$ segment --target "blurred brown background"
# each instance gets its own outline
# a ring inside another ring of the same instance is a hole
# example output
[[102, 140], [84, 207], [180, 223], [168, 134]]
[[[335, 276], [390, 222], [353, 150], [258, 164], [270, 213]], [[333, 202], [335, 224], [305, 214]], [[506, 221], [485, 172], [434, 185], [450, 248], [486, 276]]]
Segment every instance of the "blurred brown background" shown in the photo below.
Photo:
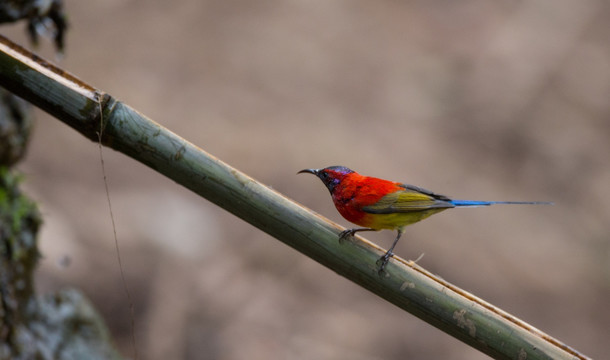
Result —
[[[344, 225], [319, 179], [295, 173], [302, 168], [346, 165], [362, 173], [407, 182], [460, 199], [555, 201], [554, 207], [508, 206], [446, 212], [409, 228], [397, 249], [398, 256], [414, 259], [425, 253], [420, 265], [513, 314], [592, 357], [603, 358], [608, 349], [610, 269], [610, 5], [602, 0], [468, 1], [118, 1], [66, 2], [70, 23], [66, 56], [58, 65], [130, 105], [219, 158], [303, 204]], [[124, 268], [135, 304], [137, 344], [143, 359], [483, 359], [487, 357], [364, 290], [131, 159], [106, 148], [105, 157]], [[27, 159], [19, 168], [27, 175], [25, 187], [41, 203], [45, 224], [39, 241], [44, 255], [36, 280], [40, 291], [79, 286], [90, 297], [104, 316], [123, 354], [131, 355], [129, 309], [121, 283], [103, 185], [97, 146], [56, 120], [38, 111], [38, 122]], [[0, 30], [25, 45], [23, 24]], [[366, 236], [387, 248], [394, 234], [383, 232]], [[47, 41], [38, 52], [53, 60], [53, 46]]]

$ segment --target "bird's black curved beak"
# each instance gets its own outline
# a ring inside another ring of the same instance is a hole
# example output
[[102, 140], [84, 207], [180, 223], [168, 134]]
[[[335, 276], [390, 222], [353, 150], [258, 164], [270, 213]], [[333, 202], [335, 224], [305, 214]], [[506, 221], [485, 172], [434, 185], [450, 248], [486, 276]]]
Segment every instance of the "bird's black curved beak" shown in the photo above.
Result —
[[300, 171], [296, 174], [304, 173], [308, 173], [313, 174], [317, 176], [319, 171], [319, 169], [304, 169]]

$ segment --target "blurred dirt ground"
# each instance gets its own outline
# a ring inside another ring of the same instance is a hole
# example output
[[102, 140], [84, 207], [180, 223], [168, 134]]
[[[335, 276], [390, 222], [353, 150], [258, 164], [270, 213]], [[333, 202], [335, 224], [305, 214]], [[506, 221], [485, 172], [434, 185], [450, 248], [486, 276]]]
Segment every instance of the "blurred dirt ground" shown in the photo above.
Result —
[[[608, 349], [610, 271], [610, 4], [602, 0], [468, 1], [134, 1], [66, 2], [70, 23], [66, 55], [60, 66], [123, 101], [226, 162], [345, 226], [322, 184], [313, 177], [295, 174], [304, 168], [344, 165], [366, 174], [407, 182], [458, 198], [489, 200], [554, 200], [553, 207], [497, 207], [445, 212], [409, 228], [397, 249], [398, 256], [414, 259], [425, 253], [419, 264], [594, 358], [603, 358]], [[124, 268], [135, 304], [137, 344], [143, 359], [480, 359], [487, 357], [364, 290], [131, 159], [106, 149], [105, 157]], [[97, 147], [48, 115], [37, 111], [37, 126], [26, 161], [19, 168], [27, 175], [26, 188], [41, 203], [45, 224], [39, 241], [44, 255], [36, 280], [40, 292], [72, 286], [83, 289], [101, 311], [123, 353], [131, 356], [129, 309], [120, 280]], [[0, 30], [25, 45], [22, 25]], [[394, 234], [383, 231], [368, 237], [387, 248]], [[51, 43], [43, 43], [39, 53], [54, 59]]]

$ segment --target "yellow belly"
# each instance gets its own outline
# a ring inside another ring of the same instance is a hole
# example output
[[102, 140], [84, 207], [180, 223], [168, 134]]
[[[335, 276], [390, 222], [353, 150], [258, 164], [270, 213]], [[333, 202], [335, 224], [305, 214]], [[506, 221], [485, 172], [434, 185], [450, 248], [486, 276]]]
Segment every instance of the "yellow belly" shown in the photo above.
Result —
[[420, 221], [434, 214], [438, 213], [447, 209], [448, 208], [436, 208], [427, 210], [400, 213], [380, 214], [368, 214], [366, 217], [366, 224], [363, 223], [362, 225], [378, 230], [385, 229], [398, 229]]

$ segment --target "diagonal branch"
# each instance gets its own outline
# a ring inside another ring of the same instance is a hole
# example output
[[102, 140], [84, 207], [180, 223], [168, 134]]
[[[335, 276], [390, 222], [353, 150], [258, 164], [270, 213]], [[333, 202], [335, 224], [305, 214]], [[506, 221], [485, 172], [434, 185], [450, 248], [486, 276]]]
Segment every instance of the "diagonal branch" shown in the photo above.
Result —
[[0, 36], [0, 85], [29, 101], [70, 126], [92, 141], [99, 141], [96, 133], [100, 128], [100, 118], [104, 121], [102, 143], [145, 164], [343, 276], [482, 352], [499, 359], [588, 359], [584, 355], [526, 323], [467, 292], [435, 276], [412, 262], [396, 258], [388, 264], [386, 277], [377, 276], [375, 261], [385, 252], [374, 244], [360, 237], [340, 244], [337, 238], [342, 228], [233, 168], [139, 113], [130, 107], [30, 53]]

